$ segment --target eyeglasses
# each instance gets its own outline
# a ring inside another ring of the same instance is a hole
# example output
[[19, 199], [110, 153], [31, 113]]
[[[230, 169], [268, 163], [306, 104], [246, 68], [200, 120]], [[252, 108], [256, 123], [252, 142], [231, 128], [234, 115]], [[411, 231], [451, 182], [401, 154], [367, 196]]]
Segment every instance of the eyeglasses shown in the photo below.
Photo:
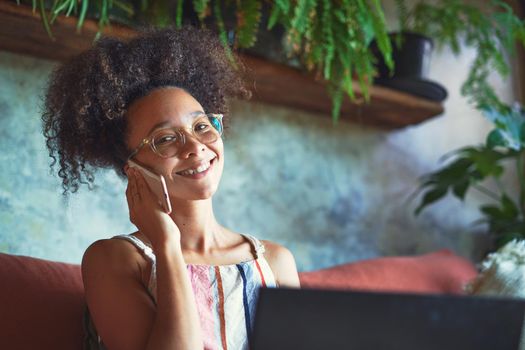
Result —
[[189, 134], [200, 142], [206, 144], [213, 143], [222, 135], [223, 129], [222, 119], [224, 115], [220, 114], [207, 113], [198, 116], [193, 123], [191, 129], [187, 127], [179, 128], [165, 128], [154, 131], [149, 137], [143, 139], [137, 148], [129, 155], [128, 160], [135, 156], [144, 145], [150, 145], [152, 151], [161, 157], [166, 158], [176, 156], [186, 141], [185, 131], [189, 130]]

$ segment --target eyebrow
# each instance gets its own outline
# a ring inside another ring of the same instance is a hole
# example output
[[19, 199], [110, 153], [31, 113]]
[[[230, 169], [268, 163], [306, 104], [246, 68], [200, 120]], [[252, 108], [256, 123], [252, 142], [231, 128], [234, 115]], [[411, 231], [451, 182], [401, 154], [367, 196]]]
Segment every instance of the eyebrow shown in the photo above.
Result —
[[[156, 124], [148, 131], [147, 135], [151, 135], [152, 132], [158, 129], [160, 129], [168, 126], [171, 125], [171, 121], [167, 120], [169, 121], [166, 121], [160, 122]], [[199, 110], [189, 113], [188, 116], [189, 116], [194, 118], [200, 115], [204, 114], [204, 112]]]

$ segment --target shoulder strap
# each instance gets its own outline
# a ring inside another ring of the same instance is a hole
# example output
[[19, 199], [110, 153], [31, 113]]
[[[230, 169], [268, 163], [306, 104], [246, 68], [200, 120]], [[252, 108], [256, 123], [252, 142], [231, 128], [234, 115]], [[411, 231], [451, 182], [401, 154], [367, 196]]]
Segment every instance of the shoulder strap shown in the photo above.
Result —
[[154, 302], [156, 302], [156, 291], [157, 287], [156, 278], [156, 258], [151, 247], [147, 246], [144, 242], [131, 234], [124, 234], [115, 236], [111, 238], [122, 239], [130, 242], [134, 245], [144, 254], [151, 263], [151, 272], [148, 287], [150, 294], [153, 298]]
[[256, 255], [256, 259], [257, 258], [261, 257], [264, 252], [265, 252], [265, 248], [261, 241], [256, 238], [256, 237], [246, 234], [241, 234], [245, 237], [251, 242], [253, 247], [254, 247]]
[[156, 259], [154, 254], [151, 248], [144, 243], [143, 241], [132, 235], [122, 234], [124, 235], [118, 235], [111, 238], [123, 239], [126, 240], [130, 242], [134, 245], [141, 251], [144, 253], [144, 254], [150, 261], [155, 262]]

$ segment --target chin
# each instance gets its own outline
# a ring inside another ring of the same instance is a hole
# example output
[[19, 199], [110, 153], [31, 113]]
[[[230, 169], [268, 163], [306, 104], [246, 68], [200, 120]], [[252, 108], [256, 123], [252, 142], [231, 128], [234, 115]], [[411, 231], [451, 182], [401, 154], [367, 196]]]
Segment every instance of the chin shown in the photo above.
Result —
[[[193, 189], [191, 192], [187, 193], [181, 193], [181, 191], [178, 191], [176, 196], [173, 196], [174, 199], [193, 200], [204, 200], [209, 199], [215, 194], [217, 190], [217, 186], [205, 188], [197, 189]], [[171, 194], [170, 197], [172, 197]]]

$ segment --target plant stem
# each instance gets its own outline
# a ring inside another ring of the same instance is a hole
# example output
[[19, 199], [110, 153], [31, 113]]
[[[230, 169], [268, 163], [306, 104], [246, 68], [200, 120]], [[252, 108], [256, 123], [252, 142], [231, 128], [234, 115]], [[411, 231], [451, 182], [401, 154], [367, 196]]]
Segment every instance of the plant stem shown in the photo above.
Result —
[[524, 164], [523, 162], [524, 152], [521, 152], [516, 158], [516, 162], [518, 181], [519, 181], [520, 193], [520, 197], [519, 201], [520, 205], [520, 209], [522, 216], [525, 216], [525, 182], [523, 170]]
[[501, 182], [499, 178], [493, 177], [493, 178], [499, 189], [501, 194], [501, 196], [506, 196], [504, 197], [510, 198], [508, 194], [506, 193], [505, 188]]
[[471, 186], [475, 188], [479, 191], [490, 197], [495, 200], [499, 202], [500, 198], [497, 193], [495, 193], [491, 191], [483, 186], [476, 184], [474, 184]]

